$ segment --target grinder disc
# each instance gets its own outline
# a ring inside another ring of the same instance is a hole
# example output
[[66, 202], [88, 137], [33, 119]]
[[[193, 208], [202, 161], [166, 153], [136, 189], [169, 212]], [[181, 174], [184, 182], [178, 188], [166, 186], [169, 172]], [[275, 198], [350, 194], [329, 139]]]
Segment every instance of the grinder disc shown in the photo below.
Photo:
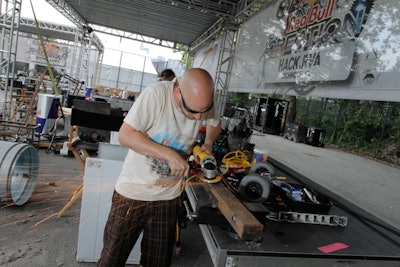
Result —
[[199, 174], [198, 178], [201, 182], [210, 183], [217, 183], [221, 181], [222, 180], [221, 176], [216, 176], [212, 178], [206, 178], [203, 174]]

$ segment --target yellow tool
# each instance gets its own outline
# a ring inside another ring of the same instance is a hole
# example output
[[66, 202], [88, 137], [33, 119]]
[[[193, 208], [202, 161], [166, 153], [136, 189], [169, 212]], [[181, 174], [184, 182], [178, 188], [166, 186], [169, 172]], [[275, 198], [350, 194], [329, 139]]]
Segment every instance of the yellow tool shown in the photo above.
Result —
[[[198, 177], [200, 181], [208, 183], [216, 183], [221, 181], [222, 177], [218, 175], [217, 164], [215, 157], [203, 151], [196, 157], [197, 162], [199, 162], [201, 166], [201, 170], [202, 172], [198, 174]], [[195, 154], [200, 150], [200, 146], [195, 146], [193, 149], [193, 155], [197, 155]]]

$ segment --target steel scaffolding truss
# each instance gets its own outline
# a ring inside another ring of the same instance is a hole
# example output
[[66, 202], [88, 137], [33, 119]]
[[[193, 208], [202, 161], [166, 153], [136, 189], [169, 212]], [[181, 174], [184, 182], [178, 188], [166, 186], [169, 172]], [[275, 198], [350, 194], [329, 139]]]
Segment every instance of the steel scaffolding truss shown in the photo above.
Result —
[[[96, 68], [94, 71], [95, 77], [91, 77], [91, 80], [97, 80], [100, 74], [99, 72], [103, 57], [104, 51], [104, 47], [101, 41], [89, 26], [88, 27], [80, 16], [66, 5], [63, 5], [63, 1], [58, 1], [59, 7], [57, 10], [61, 10], [63, 15], [70, 19], [77, 27], [42, 21], [38, 21], [39, 27], [43, 36], [73, 42], [73, 48], [72, 63], [69, 70], [65, 70], [66, 74], [78, 80], [84, 81], [87, 84], [89, 80], [89, 71], [90, 55], [92, 50], [95, 49], [98, 51], [98, 56], [96, 60]], [[19, 13], [13, 12], [8, 17], [19, 24], [19, 32], [23, 32], [38, 35], [37, 25], [35, 20], [27, 18], [20, 18]], [[14, 56], [13, 62], [15, 62], [15, 53], [17, 45], [17, 40], [13, 43], [15, 49], [9, 46], [1, 50], [8, 52]], [[21, 0], [15, 0], [14, 8], [11, 10], [21, 10]], [[2, 27], [4, 35], [7, 28], [3, 23]], [[18, 32], [11, 35], [18, 37]], [[12, 67], [12, 73], [14, 73], [14, 64]], [[3, 108], [3, 110], [10, 110], [7, 108]], [[9, 2], [13, 2], [10, 0], [6, 1]]]
[[225, 18], [221, 18], [190, 45], [189, 51], [192, 55], [201, 48], [210, 45], [218, 39], [220, 38], [221, 42], [221, 46], [219, 52], [218, 62], [215, 79], [216, 100], [220, 114], [223, 114], [227, 100], [230, 80], [238, 34], [239, 33], [240, 25], [275, 2], [275, 0], [258, 0], [254, 1], [244, 0], [239, 2], [234, 20], [226, 20]]
[[[76, 27], [47, 22], [40, 21], [38, 22], [43, 35], [50, 37], [74, 42], [73, 63], [69, 71], [69, 75], [79, 80], [84, 80], [88, 82], [90, 53], [94, 47], [99, 51], [99, 56], [97, 57], [97, 61], [94, 80], [97, 80], [104, 52], [104, 45], [95, 33], [93, 33], [93, 29], [85, 25]], [[34, 20], [27, 18], [21, 18], [20, 27], [20, 32], [25, 32], [35, 34], [37, 34], [36, 22]]]
[[7, 119], [10, 115], [10, 109], [12, 97], [12, 91], [14, 79], [14, 73], [17, 49], [18, 35], [19, 22], [21, 6], [21, 0], [0, 0], [0, 7], [1, 11], [0, 16], [0, 29], [1, 33], [0, 48], [0, 90], [4, 91], [4, 99], [0, 105], [0, 110], [2, 114], [2, 120]]
[[200, 36], [196, 40], [190, 44], [189, 51], [192, 55], [196, 52], [201, 48], [209, 45], [215, 41], [219, 37], [221, 33], [224, 29], [226, 25], [237, 25], [238, 28], [241, 24], [245, 22], [255, 15], [262, 11], [269, 6], [277, 0], [243, 0], [238, 3], [235, 15], [229, 19], [221, 18], [209, 28]]
[[[35, 19], [25, 18], [20, 17], [21, 4], [22, 0], [0, 0], [1, 7], [0, 26], [1, 33], [0, 48], [0, 56], [1, 60], [0, 65], [1, 70], [0, 77], [0, 89], [4, 91], [5, 98], [0, 102], [0, 111], [2, 114], [2, 119], [6, 120], [10, 117], [11, 105], [10, 107], [15, 69], [16, 56], [19, 34], [23, 32], [38, 35]], [[48, 37], [73, 42], [73, 57], [70, 70], [66, 70], [67, 74], [79, 80], [89, 81], [89, 64], [91, 51], [94, 49], [98, 51], [98, 55], [96, 61], [96, 68], [92, 80], [96, 81], [100, 75], [99, 71], [101, 66], [104, 52], [104, 45], [91, 28], [83, 24], [81, 24], [77, 27], [42, 21], [38, 21], [39, 26], [44, 37]], [[8, 90], [4, 89], [11, 88]]]
[[238, 26], [234, 25], [227, 24], [222, 32], [221, 41], [221, 46], [220, 46], [216, 77], [215, 78], [216, 100], [218, 104], [219, 112], [222, 115], [224, 111], [227, 98], [228, 87], [229, 83], [232, 69], [233, 61], [237, 39], [238, 31]]
[[[42, 21], [38, 21], [39, 26], [44, 36], [50, 36], [54, 38], [71, 41], [75, 41], [75, 36], [77, 32], [77, 28], [75, 27], [59, 24], [48, 22]], [[35, 20], [33, 19], [21, 17], [20, 20], [20, 32], [30, 33], [36, 35], [38, 34]]]
[[150, 37], [139, 34], [132, 33], [121, 30], [114, 29], [102, 26], [94, 25], [92, 25], [93, 29], [97, 32], [106, 34], [119, 37], [122, 38], [141, 42], [149, 44], [151, 44], [172, 49], [176, 49], [178, 50], [179, 48], [176, 43], [170, 42], [157, 38]]
[[[75, 34], [85, 34], [88, 30], [88, 26], [74, 27], [55, 23], [40, 21], [38, 21], [40, 27], [43, 33], [48, 33], [43, 35], [59, 39], [71, 41], [76, 41]], [[37, 30], [35, 21], [33, 19], [20, 17], [20, 32], [25, 32], [35, 34], [37, 34]], [[100, 39], [99, 39], [97, 35], [93, 34], [91, 36], [93, 46], [100, 51], [104, 51], [104, 46]]]

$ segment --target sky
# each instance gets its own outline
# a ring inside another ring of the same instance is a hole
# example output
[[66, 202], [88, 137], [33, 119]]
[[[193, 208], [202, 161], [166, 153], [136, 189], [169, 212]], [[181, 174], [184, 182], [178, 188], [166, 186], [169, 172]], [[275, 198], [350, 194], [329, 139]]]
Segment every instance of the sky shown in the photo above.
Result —
[[[107, 64], [117, 66], [120, 64], [119, 58], [115, 56], [117, 51], [121, 51], [151, 58], [167, 60], [179, 60], [183, 57], [181, 53], [175, 53], [170, 49], [154, 45], [148, 44], [126, 39], [122, 39], [118, 37], [106, 34], [99, 33], [95, 33], [103, 43], [105, 50], [103, 60], [103, 64]], [[72, 26], [76, 26], [66, 18], [49, 4], [44, 0], [32, 0], [33, 7], [37, 20]], [[22, 0], [21, 9], [21, 17], [34, 18], [31, 5], [31, 0]], [[138, 66], [129, 66], [129, 68], [142, 71], [143, 67], [142, 63]], [[153, 72], [150, 70], [146, 68], [146, 72]]]

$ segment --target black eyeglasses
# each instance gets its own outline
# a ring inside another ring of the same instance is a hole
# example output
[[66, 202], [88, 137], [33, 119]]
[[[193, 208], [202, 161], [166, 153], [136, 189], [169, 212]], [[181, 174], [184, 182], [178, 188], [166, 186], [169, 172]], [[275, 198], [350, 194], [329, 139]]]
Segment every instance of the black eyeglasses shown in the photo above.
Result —
[[184, 100], [180, 89], [179, 89], [184, 109], [188, 112], [194, 114], [198, 114], [205, 113], [209, 111], [213, 108], [214, 102], [211, 103], [211, 106], [204, 111], [196, 111], [192, 109], [187, 106]]

